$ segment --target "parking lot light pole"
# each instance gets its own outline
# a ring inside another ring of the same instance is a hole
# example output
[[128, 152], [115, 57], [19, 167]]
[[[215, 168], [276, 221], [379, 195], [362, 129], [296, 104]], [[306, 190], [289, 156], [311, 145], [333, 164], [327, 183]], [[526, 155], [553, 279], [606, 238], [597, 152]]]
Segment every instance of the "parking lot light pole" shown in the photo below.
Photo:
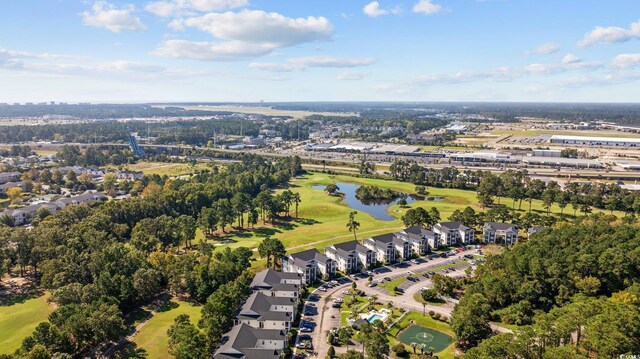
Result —
[[422, 312], [424, 318], [425, 315], [426, 305], [426, 303], [423, 303], [423, 314]]

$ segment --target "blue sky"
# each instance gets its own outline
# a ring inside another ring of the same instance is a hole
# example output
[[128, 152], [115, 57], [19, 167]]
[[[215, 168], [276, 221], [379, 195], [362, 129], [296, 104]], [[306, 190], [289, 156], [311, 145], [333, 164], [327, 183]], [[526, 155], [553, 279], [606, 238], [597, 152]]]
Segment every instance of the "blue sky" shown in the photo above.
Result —
[[0, 102], [51, 101], [86, 102], [207, 101], [345, 101], [367, 100], [412, 101], [511, 101], [640, 102], [640, 0], [408, 0], [404, 1], [314, 0], [165, 0], [135, 1], [23, 0], [0, 2]]

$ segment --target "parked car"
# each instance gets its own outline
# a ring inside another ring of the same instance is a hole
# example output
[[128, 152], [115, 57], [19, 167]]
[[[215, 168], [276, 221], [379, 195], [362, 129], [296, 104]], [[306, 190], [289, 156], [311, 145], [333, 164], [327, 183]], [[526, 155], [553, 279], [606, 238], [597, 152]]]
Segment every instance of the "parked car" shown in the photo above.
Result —
[[377, 283], [373, 281], [371, 282], [366, 286], [370, 287], [374, 287], [377, 286]]
[[308, 357], [307, 354], [301, 353], [297, 353], [299, 354], [295, 354], [293, 358], [296, 359], [306, 359]]
[[313, 330], [313, 328], [312, 327], [304, 326], [306, 327], [302, 327], [301, 326], [300, 331], [305, 332], [312, 332]]

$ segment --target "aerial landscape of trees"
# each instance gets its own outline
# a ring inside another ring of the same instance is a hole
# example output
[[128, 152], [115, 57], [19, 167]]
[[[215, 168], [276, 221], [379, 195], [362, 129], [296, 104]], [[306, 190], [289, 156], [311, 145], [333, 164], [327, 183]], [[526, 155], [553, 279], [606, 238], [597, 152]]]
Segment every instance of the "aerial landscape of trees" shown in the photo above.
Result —
[[[640, 257], [639, 227], [634, 224], [623, 224], [616, 216], [595, 213], [571, 225], [561, 225], [556, 229], [540, 233], [532, 240], [516, 244], [499, 255], [489, 256], [468, 285], [463, 299], [453, 312], [451, 322], [459, 344], [471, 358], [512, 357], [551, 358], [558, 357], [586, 358], [592, 355], [599, 357], [612, 357], [624, 353], [634, 353], [640, 350], [640, 330], [637, 323], [640, 318]], [[501, 333], [489, 338], [491, 331], [488, 326], [490, 320], [519, 325], [512, 333]]]
[[[198, 223], [210, 223], [201, 215], [223, 201], [229, 204], [223, 212], [231, 214], [226, 218], [220, 219], [214, 213], [215, 225], [222, 228], [247, 215], [260, 197], [267, 201], [267, 217], [285, 216], [296, 203], [295, 195], [288, 190], [285, 196], [270, 194], [273, 189], [286, 185], [290, 178], [301, 171], [299, 160], [289, 157], [273, 163], [255, 156], [245, 156], [242, 162], [230, 164], [221, 174], [201, 173], [190, 179], [175, 179], [170, 181], [157, 177], [147, 178], [146, 187], [157, 187], [152, 190], [145, 189], [140, 196], [120, 201], [109, 201], [97, 207], [69, 206], [55, 214], [47, 216], [31, 230], [0, 225], [0, 266], [4, 273], [14, 267], [40, 283], [43, 288], [52, 292], [51, 299], [57, 306], [47, 322], [39, 325], [35, 332], [24, 340], [14, 357], [23, 357], [42, 351], [58, 355], [79, 355], [102, 343], [116, 340], [127, 331], [124, 316], [163, 292], [186, 297], [203, 304], [202, 318], [197, 324], [207, 338], [207, 353], [213, 352], [219, 343], [219, 337], [232, 326], [232, 315], [247, 293], [251, 275], [246, 271], [250, 266], [251, 251], [243, 247], [213, 251], [201, 242], [197, 247], [191, 244]], [[171, 334], [170, 351], [177, 352], [188, 350], [189, 345], [180, 339], [192, 331], [187, 318], [180, 318]], [[274, 259], [281, 255], [283, 250], [273, 239], [267, 250]], [[239, 220], [238, 227], [245, 225]]]

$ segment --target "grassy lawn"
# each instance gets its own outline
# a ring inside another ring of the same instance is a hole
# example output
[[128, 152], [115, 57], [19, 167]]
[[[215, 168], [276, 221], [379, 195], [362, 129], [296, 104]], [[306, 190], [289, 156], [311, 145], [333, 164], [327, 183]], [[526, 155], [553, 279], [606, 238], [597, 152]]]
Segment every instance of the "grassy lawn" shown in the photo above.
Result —
[[38, 324], [47, 320], [49, 314], [53, 311], [54, 307], [47, 302], [50, 294], [48, 293], [39, 297], [28, 299], [23, 302], [5, 306], [0, 304], [0, 354], [7, 354], [12, 353], [20, 347], [23, 339], [31, 334]]
[[138, 347], [144, 349], [147, 353], [149, 358], [174, 358], [168, 352], [168, 342], [167, 331], [172, 324], [177, 316], [183, 314], [187, 314], [191, 317], [191, 322], [197, 325], [197, 323], [201, 316], [201, 306], [195, 306], [190, 303], [185, 302], [174, 299], [164, 307], [164, 311], [159, 311], [140, 331], [134, 340]]
[[389, 281], [385, 281], [385, 282], [379, 284], [379, 287], [383, 288], [390, 292], [390, 294], [395, 295], [395, 288], [407, 280], [407, 276], [402, 276], [404, 277], [397, 278]]
[[441, 306], [445, 304], [446, 303], [445, 301], [435, 302], [425, 301], [421, 295], [420, 293], [416, 293], [415, 295], [414, 293], [413, 299], [418, 302], [423, 304], [427, 304], [435, 306]]
[[[421, 313], [414, 312], [410, 312], [402, 321], [388, 332], [387, 334], [391, 347], [398, 342], [397, 337], [399, 333], [411, 325], [411, 321], [418, 325], [433, 329], [448, 334], [453, 338], [454, 334], [450, 326], [446, 323], [434, 320], [429, 316], [427, 315], [423, 317]], [[453, 342], [449, 347], [437, 353], [437, 356], [442, 359], [452, 359], [455, 357], [454, 346]], [[410, 346], [404, 345], [409, 353], [413, 353], [413, 350]]]
[[507, 324], [500, 322], [493, 322], [492, 320], [491, 324], [492, 324], [505, 328], [509, 329], [513, 331], [520, 327], [519, 326], [514, 324]]
[[[332, 175], [312, 172], [292, 180], [290, 190], [300, 193], [302, 201], [299, 207], [299, 218], [288, 222], [280, 222], [273, 225], [259, 223], [255, 230], [225, 235], [224, 237], [229, 243], [215, 242], [217, 248], [229, 247], [233, 248], [242, 246], [255, 249], [265, 237], [272, 236], [281, 240], [289, 252], [294, 252], [317, 247], [321, 251], [328, 245], [353, 239], [353, 235], [345, 227], [351, 208], [344, 204], [341, 197], [327, 195], [324, 191], [313, 189], [313, 186], [325, 186], [332, 183], [342, 182], [377, 186], [407, 193], [415, 193], [415, 185], [408, 183], [391, 180], [360, 178], [346, 175]], [[476, 192], [455, 189], [428, 187], [429, 196], [442, 198], [438, 201], [421, 200], [404, 207], [397, 205], [390, 206], [387, 210], [396, 220], [384, 221], [377, 219], [362, 211], [357, 214], [356, 219], [361, 223], [357, 233], [358, 239], [399, 230], [404, 228], [401, 218], [409, 208], [423, 207], [428, 209], [435, 206], [440, 212], [442, 221], [446, 221], [453, 212], [470, 206], [477, 211], [483, 211], [477, 200]], [[541, 200], [532, 200], [532, 211], [545, 212]], [[511, 207], [513, 201], [502, 197], [499, 202]], [[528, 212], [529, 202], [523, 201], [521, 214]], [[555, 204], [551, 209], [551, 213], [560, 213], [560, 208]], [[572, 214], [573, 211], [569, 205], [565, 210], [565, 214]], [[195, 243], [204, 236], [198, 231]], [[263, 263], [263, 261], [256, 261], [253, 266]]]
[[[149, 175], [156, 174], [161, 176], [165, 175], [170, 176], [178, 176], [191, 174], [194, 172], [194, 166], [189, 164], [177, 163], [147, 162], [139, 162], [139, 163], [128, 165], [127, 169], [131, 171], [142, 171], [144, 174]], [[209, 164], [203, 163], [196, 163], [195, 169], [203, 169], [210, 168]]]

